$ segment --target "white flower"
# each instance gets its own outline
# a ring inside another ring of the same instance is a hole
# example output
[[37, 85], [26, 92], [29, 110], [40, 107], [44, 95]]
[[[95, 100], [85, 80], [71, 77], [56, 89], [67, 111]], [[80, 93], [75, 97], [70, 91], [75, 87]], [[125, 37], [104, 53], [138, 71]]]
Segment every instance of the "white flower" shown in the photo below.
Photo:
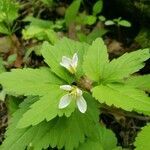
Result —
[[75, 53], [72, 58], [72, 59], [69, 58], [65, 56], [62, 57], [62, 62], [61, 60], [60, 65], [66, 68], [70, 73], [75, 74], [76, 72], [76, 70], [78, 62], [78, 57], [77, 53]]
[[64, 85], [60, 86], [60, 89], [67, 91], [68, 91], [68, 94], [65, 95], [61, 97], [59, 104], [59, 109], [61, 109], [65, 108], [70, 104], [73, 99], [77, 100], [76, 101], [77, 106], [79, 110], [81, 113], [85, 113], [87, 109], [87, 104], [83, 96], [82, 97], [82, 92], [78, 87], [74, 86], [67, 85]]

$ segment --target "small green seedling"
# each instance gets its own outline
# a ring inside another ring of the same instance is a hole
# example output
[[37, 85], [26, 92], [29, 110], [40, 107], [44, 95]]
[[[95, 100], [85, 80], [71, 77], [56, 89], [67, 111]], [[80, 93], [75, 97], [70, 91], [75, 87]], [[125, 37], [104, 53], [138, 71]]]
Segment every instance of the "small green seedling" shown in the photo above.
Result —
[[120, 17], [112, 20], [109, 20], [105, 21], [105, 24], [106, 26], [115, 25], [119, 27], [120, 26], [127, 27], [131, 27], [131, 23], [129, 21], [125, 20], [124, 20]]

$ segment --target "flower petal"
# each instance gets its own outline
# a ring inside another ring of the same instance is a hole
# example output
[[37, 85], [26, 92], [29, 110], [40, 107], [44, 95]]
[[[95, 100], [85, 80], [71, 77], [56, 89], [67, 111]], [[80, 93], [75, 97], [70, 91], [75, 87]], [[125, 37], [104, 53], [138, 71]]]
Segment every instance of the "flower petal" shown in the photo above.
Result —
[[76, 90], [76, 92], [78, 97], [82, 96], [82, 89], [81, 91], [78, 87]]
[[59, 109], [61, 109], [65, 108], [70, 104], [71, 100], [71, 98], [69, 94], [65, 94], [67, 95], [62, 96], [59, 102]]
[[72, 60], [69, 58], [65, 56], [63, 56], [62, 59], [62, 63], [67, 64], [71, 64]]
[[87, 104], [84, 98], [82, 97], [84, 96], [80, 96], [77, 100], [77, 104], [78, 108], [81, 113], [85, 113], [87, 109]]
[[70, 67], [70, 65], [69, 64], [65, 64], [61, 62], [60, 63], [61, 66], [66, 68], [69, 69]]
[[72, 64], [75, 69], [77, 66], [78, 60], [78, 56], [76, 52], [73, 56], [72, 60]]
[[60, 65], [68, 69], [69, 69], [72, 61], [71, 59], [65, 56], [63, 56], [62, 58], [62, 62], [61, 60]]
[[72, 90], [72, 86], [68, 85], [64, 85], [60, 86], [60, 89], [67, 91], [71, 91]]

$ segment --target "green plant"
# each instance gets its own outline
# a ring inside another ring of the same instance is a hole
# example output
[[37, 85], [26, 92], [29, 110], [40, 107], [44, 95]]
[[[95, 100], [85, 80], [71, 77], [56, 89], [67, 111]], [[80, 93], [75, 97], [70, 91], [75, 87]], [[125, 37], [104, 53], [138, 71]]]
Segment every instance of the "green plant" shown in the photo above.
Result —
[[[150, 54], [149, 49], [143, 49], [130, 53], [126, 53], [120, 57], [109, 62], [106, 46], [101, 38], [96, 39], [91, 45], [74, 41], [66, 38], [64, 38], [52, 45], [45, 41], [42, 47], [42, 53], [44, 60], [50, 68], [46, 67], [37, 69], [26, 68], [22, 69], [14, 69], [10, 72], [2, 73], [0, 76], [0, 83], [2, 84], [4, 91], [8, 94], [16, 96], [23, 95], [27, 97], [20, 105], [18, 110], [13, 115], [6, 133], [6, 138], [0, 148], [4, 150], [23, 150], [28, 147], [37, 150], [48, 149], [48, 147], [69, 150], [77, 149], [78, 150], [100, 150], [98, 149], [107, 150], [119, 149], [115, 136], [111, 131], [103, 127], [99, 122], [99, 108], [105, 107], [104, 103], [111, 107], [109, 109], [113, 109], [112, 105], [127, 111], [134, 111], [146, 115], [150, 115], [150, 99], [144, 90], [150, 87], [136, 83], [135, 80], [130, 78], [131, 75], [144, 67], [144, 61], [150, 58]], [[145, 78], [141, 77], [144, 82], [149, 81], [149, 77]], [[84, 85], [85, 79], [89, 81], [88, 87]]]
[[81, 4], [81, 0], [76, 0], [74, 1], [73, 1], [71, 5], [70, 5], [66, 11], [65, 16], [65, 21], [67, 26], [69, 26], [72, 22], [73, 24], [75, 17], [76, 19], [76, 15], [77, 15]]
[[119, 27], [120, 26], [127, 27], [131, 27], [131, 23], [129, 21], [125, 20], [124, 20], [120, 17], [118, 18], [116, 18], [112, 20], [107, 20], [105, 21], [105, 25], [109, 26], [110, 25], [117, 25]]
[[102, 26], [98, 26], [94, 29], [88, 33], [85, 33], [84, 28], [85, 30], [86, 26], [91, 26], [97, 23], [98, 17], [98, 15], [102, 12], [103, 6], [103, 0], [99, 0], [93, 5], [91, 14], [86, 10], [80, 12], [80, 8], [83, 2], [82, 0], [76, 0], [71, 3], [71, 4], [67, 9], [65, 15], [65, 22], [67, 27], [69, 27], [73, 25], [75, 25], [76, 35], [79, 41], [84, 42], [90, 43], [91, 44], [93, 40], [94, 40], [99, 37], [101, 37], [105, 34], [107, 33], [107, 29], [106, 31]]
[[40, 19], [29, 16], [28, 16], [23, 20], [26, 22], [30, 22], [30, 24], [26, 26], [26, 28], [22, 30], [23, 36], [23, 37], [25, 40], [34, 39], [38, 39], [40, 41], [46, 41], [44, 40], [51, 42], [53, 45], [58, 39], [58, 37], [55, 31], [54, 30], [54, 29], [61, 28], [61, 26], [56, 25], [58, 24], [53, 24], [53, 22], [51, 21], [47, 21]]
[[67, 26], [68, 26], [73, 23], [75, 23], [79, 25], [94, 25], [92, 24], [96, 23], [97, 18], [97, 14], [98, 14], [102, 11], [103, 5], [103, 0], [98, 0], [94, 5], [92, 9], [92, 14], [90, 15], [86, 13], [88, 12], [84, 11], [81, 13], [79, 13], [80, 5], [81, 7], [82, 0], [76, 0], [72, 2], [72, 3], [67, 9], [65, 16], [65, 21]]
[[18, 11], [19, 7], [18, 3], [14, 0], [1, 0], [0, 3], [0, 33], [10, 35], [14, 32], [16, 31], [16, 27], [15, 25], [13, 26], [14, 21], [17, 19], [18, 15]]
[[[55, 30], [59, 30], [63, 28], [63, 25], [64, 21], [62, 20], [57, 20], [54, 24], [52, 21], [48, 21], [32, 17], [33, 16], [28, 16], [23, 20], [26, 22], [30, 22], [30, 24], [25, 27], [26, 28], [22, 30], [23, 40], [37, 39], [37, 42], [44, 41], [48, 41], [53, 44], [58, 40], [58, 36], [56, 31], [55, 33]], [[41, 51], [40, 53], [41, 47], [41, 43], [35, 45], [30, 48], [28, 48], [25, 54], [24, 58], [24, 62], [28, 62], [29, 56], [33, 51], [34, 51], [37, 56], [41, 55]]]
[[103, 23], [107, 26], [112, 26], [113, 25], [117, 26], [118, 34], [118, 40], [121, 40], [121, 31], [120, 27], [122, 26], [123, 27], [131, 27], [131, 23], [129, 21], [125, 20], [124, 21], [121, 17], [113, 19], [114, 20], [106, 20], [106, 18], [102, 16], [98, 18], [103, 22], [105, 22]]
[[140, 149], [148, 150], [150, 146], [149, 139], [150, 128], [150, 124], [148, 124], [148, 125], [142, 128], [142, 130], [137, 136], [134, 144], [136, 148], [136, 150], [142, 150]]

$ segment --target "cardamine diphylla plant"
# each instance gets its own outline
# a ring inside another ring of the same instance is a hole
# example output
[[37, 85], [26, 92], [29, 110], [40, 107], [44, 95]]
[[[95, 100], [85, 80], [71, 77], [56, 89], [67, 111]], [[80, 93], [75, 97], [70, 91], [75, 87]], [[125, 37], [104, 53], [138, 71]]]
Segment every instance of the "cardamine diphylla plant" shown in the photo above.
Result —
[[6, 133], [4, 142], [0, 148], [3, 150], [25, 150], [26, 148], [35, 150], [50, 149], [81, 150], [115, 150], [120, 149], [117, 145], [117, 141], [115, 136], [112, 131], [105, 128], [99, 121], [100, 110], [107, 105], [111, 109], [113, 109], [112, 105], [117, 108], [120, 108], [126, 111], [134, 111], [146, 115], [150, 115], [150, 99], [145, 92], [150, 90], [150, 86], [148, 82], [150, 79], [150, 75], [140, 76], [130, 76], [144, 67], [144, 61], [150, 58], [150, 54], [149, 49], [143, 49], [130, 53], [126, 53], [120, 57], [109, 62], [109, 60], [106, 46], [101, 38], [97, 39], [90, 45], [64, 38], [53, 45], [52, 45], [47, 42], [44, 42], [41, 51], [45, 61], [49, 67], [45, 67], [36, 69], [27, 68], [21, 69], [14, 69], [10, 72], [2, 73], [0, 76], [0, 81], [6, 94], [17, 96], [23, 95], [26, 97], [23, 102], [19, 105], [19, 109], [14, 113], [11, 119]]

